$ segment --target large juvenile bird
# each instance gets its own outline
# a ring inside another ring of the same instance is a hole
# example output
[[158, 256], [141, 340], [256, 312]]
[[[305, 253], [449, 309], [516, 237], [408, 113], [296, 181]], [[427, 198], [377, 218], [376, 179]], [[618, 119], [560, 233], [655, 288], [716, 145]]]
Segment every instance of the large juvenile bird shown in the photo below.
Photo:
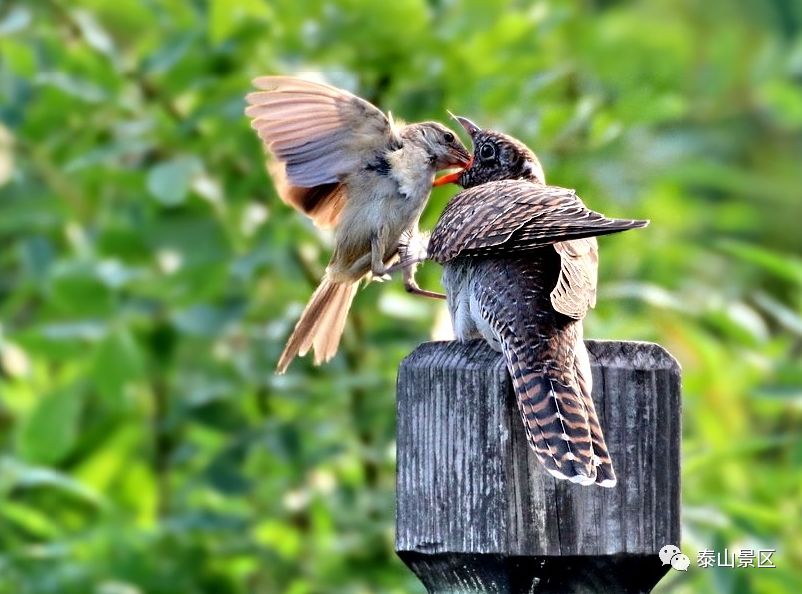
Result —
[[[399, 126], [372, 104], [344, 90], [292, 77], [266, 76], [255, 79], [254, 84], [258, 91], [247, 94], [247, 113], [271, 157], [270, 170], [282, 200], [310, 217], [319, 228], [335, 228], [335, 248], [323, 279], [311, 298], [287, 343], [278, 364], [277, 373], [283, 373], [293, 358], [314, 349], [315, 364], [328, 361], [336, 352], [359, 280], [366, 278], [385, 279], [389, 265], [397, 254], [399, 237], [405, 232], [415, 234], [420, 216], [430, 193], [436, 171], [454, 166], [466, 166], [471, 156], [452, 131], [434, 121]], [[419, 289], [405, 268], [405, 285], [410, 291], [431, 296], [437, 296]]]
[[587, 209], [573, 190], [546, 185], [542, 168], [534, 153], [516, 139], [494, 131], [483, 131], [465, 118], [458, 118], [474, 142], [474, 161], [468, 169], [441, 179], [455, 182], [466, 188], [452, 199], [441, 216], [428, 243], [427, 256], [445, 267], [442, 278], [457, 339], [484, 338], [505, 357], [530, 445], [548, 472], [556, 477], [585, 485], [615, 486], [616, 478], [591, 395], [591, 370], [583, 339], [582, 320], [589, 307], [595, 306], [598, 259], [596, 236], [646, 226], [648, 221], [610, 219]]

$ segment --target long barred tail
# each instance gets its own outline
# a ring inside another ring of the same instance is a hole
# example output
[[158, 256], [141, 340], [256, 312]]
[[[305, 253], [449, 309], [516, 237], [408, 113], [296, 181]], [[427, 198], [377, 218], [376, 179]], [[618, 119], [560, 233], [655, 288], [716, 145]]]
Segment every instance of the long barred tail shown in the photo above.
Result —
[[574, 369], [560, 370], [555, 362], [542, 362], [537, 360], [538, 350], [530, 348], [504, 348], [520, 412], [530, 444], [547, 471], [555, 477], [583, 485], [597, 484], [604, 487], [613, 487], [616, 482], [609, 455], [590, 394], [590, 370], [584, 345], [580, 339], [578, 343]]
[[293, 359], [298, 355], [303, 356], [314, 347], [314, 364], [318, 365], [331, 359], [336, 353], [344, 328], [346, 319], [357, 288], [357, 283], [339, 283], [331, 281], [328, 277], [324, 277], [310, 299], [286, 344], [277, 366], [277, 374], [283, 374]]
[[591, 394], [592, 390], [592, 377], [587, 350], [580, 334], [575, 351], [574, 372], [583, 401], [588, 412], [588, 419], [594, 454], [594, 463], [596, 467], [596, 477], [595, 481], [597, 485], [610, 488], [616, 486], [617, 480], [609, 453]]
[[520, 412], [530, 444], [534, 450], [538, 459], [554, 477], [589, 486], [595, 482], [596, 470], [592, 463], [593, 450], [586, 409], [579, 393], [557, 374], [551, 372], [546, 365], [536, 361], [537, 349], [523, 347], [519, 349], [504, 349]]
[[[592, 381], [588, 356], [582, 338], [582, 322], [563, 315], [553, 308], [549, 294], [557, 281], [560, 263], [558, 252], [550, 248], [518, 258], [490, 258], [451, 265], [447, 270], [468, 277], [468, 300], [472, 317], [480, 334], [492, 344], [500, 344], [506, 360], [529, 443], [548, 472], [558, 478], [585, 485], [595, 484], [611, 488], [615, 483], [615, 476], [591, 395]], [[452, 286], [449, 291], [463, 290]]]

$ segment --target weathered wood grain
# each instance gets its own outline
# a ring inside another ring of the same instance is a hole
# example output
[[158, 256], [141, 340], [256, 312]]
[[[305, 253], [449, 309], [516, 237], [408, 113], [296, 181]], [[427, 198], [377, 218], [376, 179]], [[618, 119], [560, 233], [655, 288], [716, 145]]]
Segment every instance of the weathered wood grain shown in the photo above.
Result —
[[402, 362], [398, 380], [398, 453], [396, 550], [432, 593], [648, 593], [667, 570], [656, 557], [661, 546], [680, 542], [680, 373], [678, 363], [660, 346], [648, 343], [588, 341], [594, 380], [593, 396], [619, 480], [616, 488], [585, 487], [552, 478], [540, 467], [527, 443], [504, 362], [500, 356], [481, 341], [463, 344], [452, 342], [423, 344]]

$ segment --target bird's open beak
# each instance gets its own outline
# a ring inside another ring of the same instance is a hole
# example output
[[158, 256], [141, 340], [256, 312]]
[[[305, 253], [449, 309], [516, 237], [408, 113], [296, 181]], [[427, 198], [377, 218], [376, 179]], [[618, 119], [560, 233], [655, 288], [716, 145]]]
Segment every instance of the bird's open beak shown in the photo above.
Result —
[[451, 161], [450, 165], [465, 168], [469, 166], [472, 162], [472, 155], [465, 149], [461, 147], [453, 147], [449, 154]]
[[472, 157], [465, 165], [465, 166], [457, 170], [442, 176], [434, 180], [433, 187], [445, 185], [452, 183], [458, 183], [458, 181], [465, 169], [469, 168], [472, 163]]
[[473, 160], [472, 155], [465, 149], [461, 147], [455, 147], [450, 150], [449, 155], [450, 161], [449, 166], [459, 167], [456, 171], [451, 172], [437, 179], [433, 184], [434, 186], [443, 185], [450, 183], [455, 183], [464, 170], [470, 166]]
[[[457, 183], [463, 171], [471, 166], [474, 158], [470, 155], [466, 155], [465, 163], [459, 164], [463, 166], [460, 170], [444, 175], [438, 178], [433, 182], [433, 186], [440, 186], [452, 183]], [[448, 114], [457, 121], [473, 139], [477, 133], [481, 132], [480, 128], [467, 118], [453, 114], [449, 110]]]

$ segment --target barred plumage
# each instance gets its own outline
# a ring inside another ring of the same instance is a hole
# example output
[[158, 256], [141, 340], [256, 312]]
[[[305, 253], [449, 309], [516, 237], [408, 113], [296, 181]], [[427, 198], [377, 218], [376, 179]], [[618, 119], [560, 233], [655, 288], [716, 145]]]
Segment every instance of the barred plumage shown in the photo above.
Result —
[[440, 221], [448, 221], [447, 225], [438, 225], [438, 231], [432, 235], [429, 245], [429, 258], [442, 264], [459, 255], [478, 255], [496, 253], [500, 247], [506, 254], [522, 252], [563, 241], [608, 234], [645, 226], [647, 222], [627, 219], [610, 219], [599, 213], [587, 209], [573, 190], [520, 180], [502, 180], [489, 182], [463, 190], [450, 201], [441, 216]]
[[582, 393], [576, 373], [575, 351], [580, 343], [581, 325], [550, 307], [548, 288], [554, 284], [559, 273], [559, 258], [552, 248], [542, 248], [526, 256], [506, 259], [485, 258], [468, 261], [461, 259], [455, 266], [469, 266], [472, 271], [469, 292], [477, 304], [478, 313], [498, 339], [509, 369], [518, 400], [519, 410], [531, 444], [538, 458], [553, 476], [585, 484], [593, 483], [597, 474], [593, 459], [594, 450], [589, 427], [590, 410], [586, 402], [590, 395]]
[[428, 245], [427, 257], [444, 265], [443, 281], [457, 338], [464, 340], [481, 337], [504, 354], [530, 444], [547, 471], [555, 477], [584, 485], [615, 486], [616, 478], [592, 398], [592, 378], [581, 323], [589, 307], [595, 306], [598, 257], [596, 236], [646, 226], [647, 221], [612, 219], [587, 209], [573, 190], [544, 185], [542, 169], [533, 153], [519, 142], [500, 133], [483, 131], [459, 118], [474, 140], [474, 163], [460, 178], [460, 183], [468, 187], [451, 200], [434, 229]]

